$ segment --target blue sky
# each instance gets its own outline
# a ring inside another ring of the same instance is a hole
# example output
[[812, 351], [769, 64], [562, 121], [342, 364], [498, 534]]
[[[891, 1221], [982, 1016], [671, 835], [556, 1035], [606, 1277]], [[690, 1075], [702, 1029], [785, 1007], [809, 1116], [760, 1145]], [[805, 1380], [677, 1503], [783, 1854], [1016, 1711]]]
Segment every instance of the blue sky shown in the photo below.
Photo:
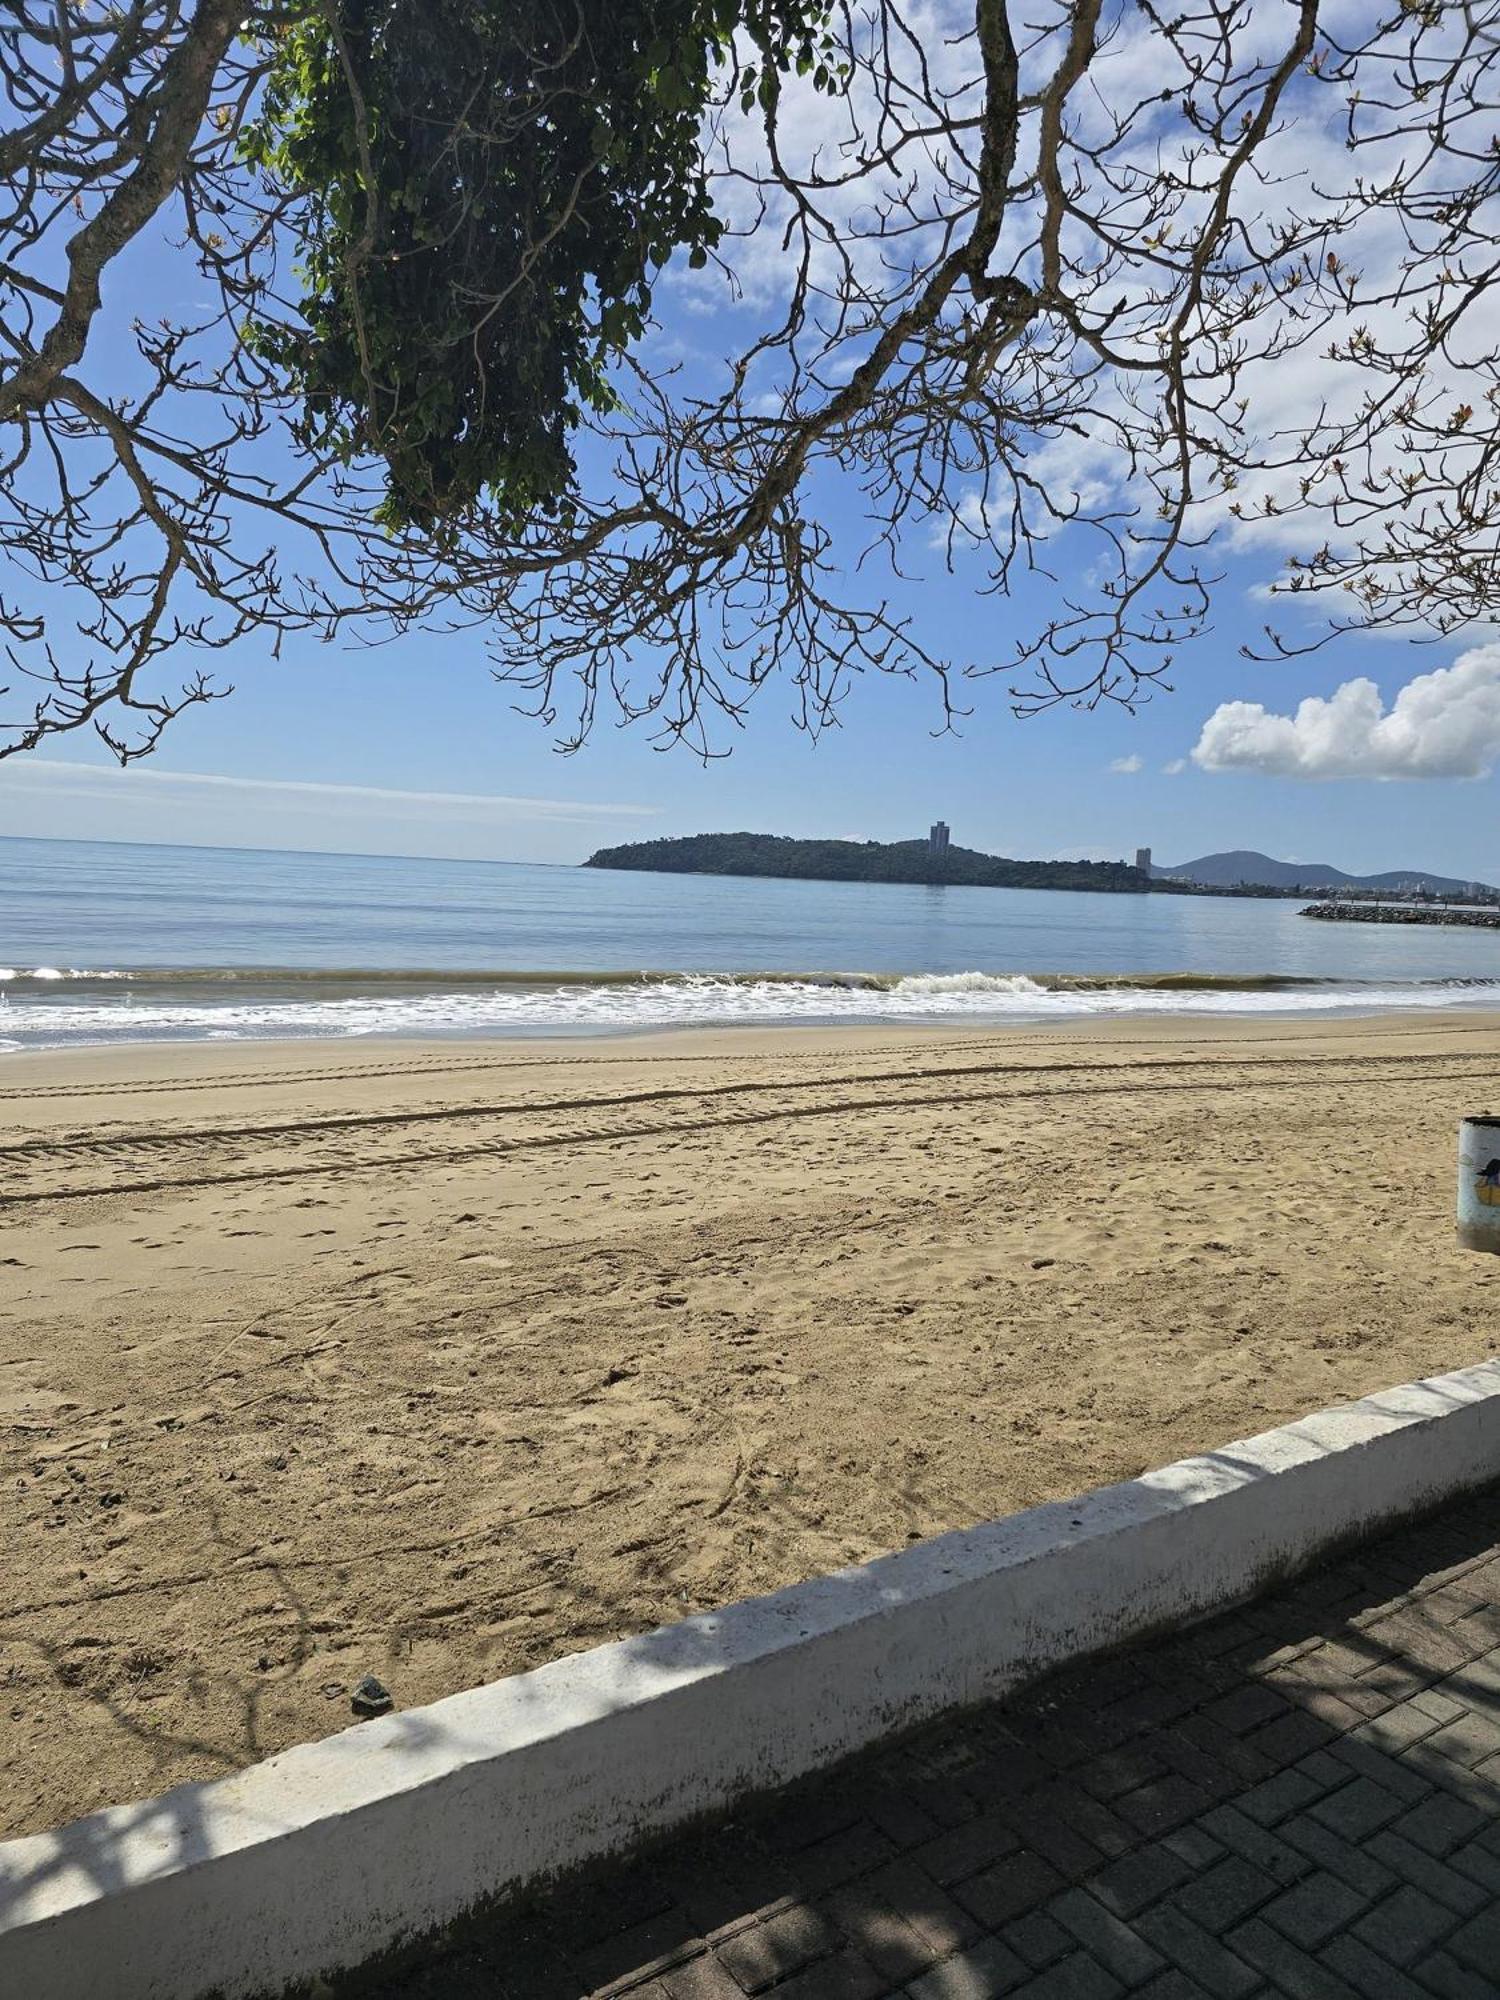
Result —
[[[606, 717], [580, 754], [559, 757], [544, 726], [513, 713], [510, 693], [491, 680], [481, 633], [410, 636], [373, 650], [290, 642], [279, 662], [253, 637], [214, 663], [238, 684], [232, 699], [184, 714], [150, 762], [117, 772], [100, 746], [82, 734], [0, 766], [0, 833], [574, 862], [601, 844], [652, 835], [738, 828], [875, 839], [911, 837], [942, 815], [961, 844], [1017, 856], [1125, 855], [1146, 844], [1169, 863], [1222, 847], [1250, 847], [1362, 871], [1412, 865], [1494, 880], [1498, 867], [1485, 831], [1496, 801], [1491, 767], [1500, 748], [1500, 648], [1461, 685], [1426, 679], [1464, 653], [1463, 641], [1419, 648], [1399, 639], [1348, 638], [1310, 658], [1264, 666], [1239, 658], [1240, 639], [1259, 631], [1267, 612], [1253, 593], [1271, 575], [1271, 555], [1234, 558], [1217, 598], [1216, 628], [1181, 654], [1172, 693], [1159, 693], [1137, 713], [1058, 709], [1021, 722], [1010, 715], [1002, 676], [970, 685], [974, 711], [955, 735], [933, 736], [939, 710], [930, 688], [871, 678], [850, 694], [840, 727], [814, 745], [789, 722], [790, 697], [767, 688], [745, 730], [721, 732], [733, 754], [705, 766], [684, 750], [658, 753], [643, 730], [620, 730]], [[934, 553], [904, 595], [928, 643], [962, 661], [1007, 658], [1013, 631], [1034, 627], [1045, 586], [1034, 584], [1014, 603], [979, 593], [977, 574], [950, 577]], [[110, 282], [148, 290], [169, 311], [193, 274], [158, 243]], [[1292, 723], [1298, 704], [1362, 677], [1379, 690]], [[701, 348], [719, 326], [680, 300], [681, 324]], [[1416, 678], [1421, 684], [1397, 720], [1373, 721]], [[1344, 770], [1434, 772], [1413, 778], [1323, 775]], [[1213, 717], [1211, 769], [1191, 760]], [[7, 596], [31, 586], [7, 576]]]
[[[727, 758], [704, 766], [681, 751], [656, 753], [642, 733], [603, 726], [577, 756], [558, 757], [541, 726], [512, 713], [475, 640], [414, 636], [384, 649], [349, 654], [317, 646], [274, 663], [247, 646], [236, 659], [237, 693], [228, 701], [184, 715], [153, 760], [118, 773], [82, 739], [0, 767], [0, 833], [572, 862], [614, 840], [732, 828], [883, 839], [909, 837], [942, 815], [963, 844], [1015, 855], [1124, 854], [1145, 843], [1164, 861], [1237, 845], [1364, 870], [1413, 865], [1492, 879], [1496, 863], [1482, 829], [1494, 805], [1494, 780], [1293, 779], [1251, 771], [1163, 770], [1188, 756], [1208, 715], [1222, 702], [1249, 697], [1279, 712], [1357, 672], [1371, 675], [1387, 695], [1457, 652], [1353, 641], [1316, 660], [1262, 667], [1237, 659], [1231, 638], [1211, 634], [1184, 660], [1175, 694], [1160, 694], [1138, 714], [1052, 712], [1021, 722], [1010, 716], [998, 681], [974, 686], [975, 712], [956, 736], [934, 738], [935, 701], [923, 687], [871, 680], [849, 699], [843, 726], [812, 745], [770, 694]], [[172, 781], [175, 773], [500, 800], [495, 806]], [[978, 639], [1005, 607], [937, 579], [945, 625]], [[1138, 772], [1110, 768], [1139, 757]]]

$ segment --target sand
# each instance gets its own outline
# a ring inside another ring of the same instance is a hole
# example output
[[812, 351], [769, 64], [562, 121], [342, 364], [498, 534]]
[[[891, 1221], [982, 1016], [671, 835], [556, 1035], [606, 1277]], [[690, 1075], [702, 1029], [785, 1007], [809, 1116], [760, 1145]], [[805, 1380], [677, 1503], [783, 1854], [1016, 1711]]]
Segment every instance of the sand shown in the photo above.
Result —
[[597, 1043], [213, 1045], [7, 1056], [0, 1063], [0, 1694], [5, 1724], [0, 1833], [15, 1834], [238, 1766], [350, 1723], [349, 1688], [373, 1671], [403, 1707], [998, 1513], [1123, 1477], [1380, 1386], [1474, 1362], [1494, 1347], [1500, 1266], [1453, 1245], [1454, 1122], [1490, 1096], [1500, 1019], [1467, 1013], [1357, 1021], [1128, 1021], [1051, 1031], [729, 1033]]

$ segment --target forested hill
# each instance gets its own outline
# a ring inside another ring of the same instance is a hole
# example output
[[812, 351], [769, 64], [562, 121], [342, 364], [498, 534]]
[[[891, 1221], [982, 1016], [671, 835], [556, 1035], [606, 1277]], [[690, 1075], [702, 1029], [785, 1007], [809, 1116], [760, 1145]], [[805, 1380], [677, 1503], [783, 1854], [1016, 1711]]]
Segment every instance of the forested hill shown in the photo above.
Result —
[[1141, 893], [1151, 887], [1144, 873], [1122, 862], [1008, 860], [953, 845], [936, 857], [925, 840], [888, 843], [806, 839], [742, 832], [657, 839], [598, 850], [584, 865], [592, 868], [807, 879], [949, 884]]

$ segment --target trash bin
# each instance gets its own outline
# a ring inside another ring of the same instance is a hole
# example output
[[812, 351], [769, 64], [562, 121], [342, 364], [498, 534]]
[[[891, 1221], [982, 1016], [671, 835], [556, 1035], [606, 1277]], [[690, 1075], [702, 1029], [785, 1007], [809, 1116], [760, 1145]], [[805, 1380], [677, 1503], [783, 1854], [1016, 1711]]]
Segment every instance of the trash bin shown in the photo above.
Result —
[[1457, 1204], [1457, 1234], [1461, 1246], [1475, 1251], [1500, 1252], [1500, 1116], [1474, 1116], [1463, 1119], [1460, 1129]]

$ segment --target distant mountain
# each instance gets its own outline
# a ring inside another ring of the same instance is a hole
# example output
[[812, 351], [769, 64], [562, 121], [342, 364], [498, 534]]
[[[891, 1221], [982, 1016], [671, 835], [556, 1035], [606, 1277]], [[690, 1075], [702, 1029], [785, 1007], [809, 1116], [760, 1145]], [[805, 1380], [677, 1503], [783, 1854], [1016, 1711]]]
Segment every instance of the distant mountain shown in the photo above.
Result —
[[1421, 870], [1398, 870], [1370, 875], [1354, 875], [1328, 864], [1280, 861], [1255, 851], [1236, 850], [1212, 854], [1174, 866], [1152, 865], [1153, 880], [1186, 880], [1206, 887], [1227, 888], [1251, 885], [1285, 889], [1340, 887], [1459, 895], [1476, 888], [1494, 893], [1487, 884], [1469, 882]]

